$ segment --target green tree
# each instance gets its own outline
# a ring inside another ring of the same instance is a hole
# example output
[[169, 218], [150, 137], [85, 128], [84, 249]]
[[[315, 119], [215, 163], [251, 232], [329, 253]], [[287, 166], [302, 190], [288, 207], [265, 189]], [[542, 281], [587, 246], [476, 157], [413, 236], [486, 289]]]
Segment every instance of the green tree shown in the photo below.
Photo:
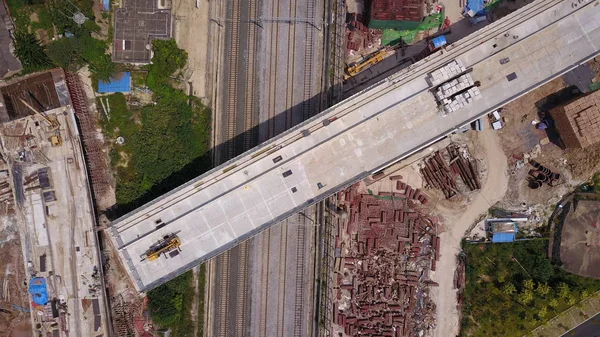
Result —
[[72, 71], [77, 71], [82, 66], [81, 51], [76, 42], [76, 38], [60, 38], [47, 45], [47, 54], [54, 64], [65, 69]]
[[545, 317], [547, 314], [547, 308], [546, 306], [542, 306], [539, 310], [538, 312], [538, 316], [541, 318]]
[[589, 296], [589, 292], [587, 290], [583, 290], [580, 295], [580, 297], [582, 300], [588, 297]]
[[515, 293], [516, 291], [516, 287], [511, 283], [505, 283], [503, 287], [503, 292], [507, 295], [511, 295]]
[[21, 62], [25, 71], [33, 71], [45, 69], [52, 66], [52, 62], [46, 53], [44, 48], [33, 34], [25, 32], [19, 31], [15, 34], [15, 55]]
[[569, 287], [566, 283], [562, 282], [560, 282], [557, 287], [558, 291], [558, 294], [559, 298], [565, 299], [570, 296], [570, 291]]
[[569, 295], [566, 300], [567, 304], [570, 305], [574, 305], [576, 301], [574, 297], [570, 295]]
[[551, 263], [549, 259], [542, 255], [534, 256], [534, 260], [530, 262], [532, 262], [532, 269], [527, 269], [531, 271], [531, 276], [532, 278], [543, 282], [547, 282], [552, 276], [554, 272], [554, 268]]
[[115, 68], [114, 64], [111, 59], [110, 55], [105, 54], [97, 59], [93, 60], [89, 63], [89, 69], [94, 79], [97, 80], [108, 82], [111, 78], [115, 72]]
[[518, 296], [518, 302], [524, 305], [526, 305], [530, 303], [533, 299], [533, 293], [531, 290], [527, 289], [524, 289]]
[[554, 298], [549, 301], [549, 305], [554, 308], [558, 307], [559, 303], [557, 299]]
[[166, 85], [169, 77], [178, 70], [184, 67], [187, 61], [188, 55], [186, 51], [178, 47], [174, 39], [162, 40], [157, 39], [152, 41], [152, 46], [153, 56], [149, 67], [148, 82], [148, 86], [154, 91]]
[[550, 291], [550, 286], [549, 286], [545, 283], [538, 283], [536, 290], [537, 294], [543, 297], [547, 295]]
[[523, 287], [528, 290], [533, 290], [534, 286], [534, 284], [533, 280], [529, 279], [527, 279], [523, 281]]

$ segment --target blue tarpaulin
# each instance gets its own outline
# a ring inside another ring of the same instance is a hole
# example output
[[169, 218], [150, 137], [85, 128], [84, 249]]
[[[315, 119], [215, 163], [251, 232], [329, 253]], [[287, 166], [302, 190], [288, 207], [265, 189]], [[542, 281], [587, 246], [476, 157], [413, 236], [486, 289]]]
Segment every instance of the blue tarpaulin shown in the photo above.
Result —
[[110, 0], [103, 0], [103, 9], [106, 13], [107, 12], [110, 10]]
[[29, 283], [29, 293], [31, 294], [33, 303], [41, 306], [45, 305], [48, 301], [48, 297], [46, 281], [44, 278], [38, 277], [36, 278], [32, 278]]
[[501, 232], [497, 233], [493, 233], [492, 238], [492, 242], [495, 243], [510, 242], [514, 242], [515, 240], [515, 233], [506, 233]]
[[98, 81], [98, 93], [126, 92], [130, 91], [130, 72], [121, 72], [123, 73], [116, 74], [111, 78], [110, 82]]
[[432, 38], [432, 42], [435, 48], [439, 48], [447, 44], [447, 41], [444, 35], [442, 35], [440, 36], [433, 39]]
[[465, 13], [469, 12], [470, 11], [474, 11], [472, 12], [476, 14], [473, 16], [483, 15], [484, 5], [484, 0], [467, 0], [464, 9]]

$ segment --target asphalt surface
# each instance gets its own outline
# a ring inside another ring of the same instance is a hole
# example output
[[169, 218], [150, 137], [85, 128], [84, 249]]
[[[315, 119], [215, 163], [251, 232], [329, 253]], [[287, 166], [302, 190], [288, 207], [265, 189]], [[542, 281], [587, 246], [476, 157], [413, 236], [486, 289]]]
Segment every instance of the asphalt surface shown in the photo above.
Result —
[[562, 335], [562, 337], [600, 337], [600, 313], [599, 313], [586, 321], [577, 327]]

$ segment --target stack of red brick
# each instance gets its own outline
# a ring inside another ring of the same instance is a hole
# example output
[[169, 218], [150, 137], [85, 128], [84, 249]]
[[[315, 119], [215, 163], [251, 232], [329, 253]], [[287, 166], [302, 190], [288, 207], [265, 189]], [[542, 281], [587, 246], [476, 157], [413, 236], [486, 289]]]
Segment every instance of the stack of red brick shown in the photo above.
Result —
[[362, 23], [362, 15], [353, 13], [348, 15], [347, 19], [346, 34], [346, 50], [353, 50], [357, 51], [363, 48], [367, 49], [373, 46], [375, 38], [381, 34], [381, 32], [376, 30], [370, 29]]
[[[338, 195], [338, 201], [349, 210], [349, 219], [344, 237], [351, 238], [349, 242], [343, 242], [341, 230], [336, 237], [336, 248], [348, 248], [348, 252], [342, 249], [344, 273], [338, 275], [337, 301], [334, 305], [333, 322], [343, 327], [346, 335], [377, 336], [397, 337], [414, 335], [433, 321], [433, 312], [424, 312], [427, 306], [416, 307], [417, 300], [428, 301], [429, 297], [422, 295], [428, 292], [428, 286], [437, 285], [428, 278], [428, 271], [435, 268], [435, 258], [439, 258], [439, 239], [435, 233], [435, 226], [431, 220], [418, 212], [415, 208], [417, 200], [422, 202], [424, 196], [417, 190], [400, 181], [400, 176], [390, 178], [401, 183], [396, 185], [401, 192], [383, 193], [379, 195], [363, 194], [358, 193], [356, 186]], [[349, 300], [345, 310], [339, 310], [340, 304], [349, 295]]]
[[424, 0], [372, 0], [371, 5], [371, 20], [384, 20], [407, 21], [420, 21], [423, 19], [424, 5]]

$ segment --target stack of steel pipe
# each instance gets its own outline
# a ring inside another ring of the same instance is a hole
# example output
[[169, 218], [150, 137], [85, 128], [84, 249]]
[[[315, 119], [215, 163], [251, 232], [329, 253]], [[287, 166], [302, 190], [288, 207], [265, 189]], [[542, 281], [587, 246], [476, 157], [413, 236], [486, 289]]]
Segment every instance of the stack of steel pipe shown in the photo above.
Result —
[[454, 176], [454, 175], [443, 159], [438, 151], [437, 151], [424, 161], [424, 165], [420, 169], [421, 173], [429, 187], [440, 189], [448, 200], [457, 194], [456, 182]]
[[461, 178], [467, 187], [472, 191], [476, 190], [481, 188], [476, 169], [476, 165], [473, 160], [468, 160], [461, 156], [457, 146], [452, 144], [447, 147], [448, 153], [450, 157], [450, 166], [453, 172], [459, 174]]
[[530, 188], [535, 189], [539, 188], [545, 183], [551, 186], [555, 186], [558, 182], [560, 178], [560, 174], [552, 172], [552, 171], [534, 160], [530, 160], [530, 164], [535, 168], [529, 171], [530, 178], [529, 183]]

